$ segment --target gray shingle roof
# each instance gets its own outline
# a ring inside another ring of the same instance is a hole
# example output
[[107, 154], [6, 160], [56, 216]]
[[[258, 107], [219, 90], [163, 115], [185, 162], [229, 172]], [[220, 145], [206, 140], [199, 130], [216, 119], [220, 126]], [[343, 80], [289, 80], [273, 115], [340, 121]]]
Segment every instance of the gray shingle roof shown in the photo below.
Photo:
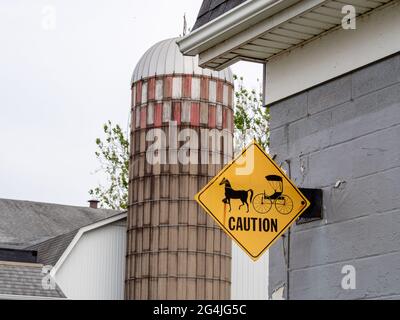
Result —
[[113, 210], [93, 209], [86, 207], [79, 207], [63, 205], [14, 200], [0, 199], [0, 247], [7, 248], [23, 248], [72, 231], [95, 222], [122, 212]]
[[193, 30], [197, 29], [209, 22], [213, 20], [230, 10], [248, 0], [204, 0], [201, 7], [196, 21], [194, 27], [193, 25]]
[[[72, 231], [44, 241], [25, 248], [25, 249], [30, 250], [37, 251], [37, 262], [45, 265], [49, 265], [54, 267], [63, 254], [77, 234], [80, 229], [77, 229]], [[110, 224], [113, 225], [119, 225], [126, 226], [126, 218]]]
[[65, 251], [74, 238], [77, 233], [78, 233], [79, 229], [77, 229], [65, 234], [51, 238], [45, 241], [32, 246], [27, 247], [26, 249], [33, 250], [38, 252], [37, 261], [45, 265], [49, 265], [54, 266]]
[[61, 298], [65, 298], [65, 296], [56, 284], [55, 289], [45, 289], [42, 284], [42, 279], [46, 276], [42, 272], [42, 265], [34, 265], [14, 263], [8, 263], [0, 262], [0, 295], [30, 296], [33, 297]]
[[[37, 251], [37, 262], [45, 265], [49, 265], [54, 266], [68, 247], [80, 229], [77, 229], [62, 235], [57, 236], [31, 246], [24, 249], [28, 250]], [[125, 218], [112, 223], [111, 225], [119, 225], [126, 226], [126, 218]]]

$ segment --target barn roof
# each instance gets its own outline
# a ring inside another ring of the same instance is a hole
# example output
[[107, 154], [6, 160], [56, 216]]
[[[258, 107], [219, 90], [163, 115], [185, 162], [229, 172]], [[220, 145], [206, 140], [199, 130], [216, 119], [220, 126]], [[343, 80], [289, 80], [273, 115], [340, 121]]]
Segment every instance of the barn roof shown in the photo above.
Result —
[[78, 233], [79, 229], [55, 237], [31, 246], [30, 246], [25, 249], [37, 251], [37, 256], [38, 262], [45, 265], [49, 265], [54, 266], [70, 244], [76, 235]]
[[29, 246], [48, 239], [59, 236], [119, 213], [122, 211], [98, 209], [94, 209], [86, 207], [79, 207], [55, 204], [4, 199], [0, 199], [0, 247], [5, 248], [25, 248]]
[[25, 297], [30, 297], [34, 299], [42, 298], [43, 299], [49, 298], [62, 299], [66, 297], [56, 283], [53, 287], [49, 286], [48, 288], [44, 287], [42, 282], [44, 277], [43, 266], [39, 264], [35, 264], [12, 262], [4, 262], [0, 261], [0, 299], [5, 298], [3, 297], [16, 299]]
[[[126, 214], [118, 213], [114, 215], [97, 221], [93, 224], [74, 230], [71, 231], [65, 234], [59, 235], [44, 241], [27, 247], [25, 250], [31, 250], [37, 252], [37, 261], [42, 264], [47, 265], [55, 266], [61, 257], [65, 252], [77, 235], [79, 231], [86, 229], [90, 229], [91, 226], [96, 225], [102, 226], [106, 224], [126, 226]], [[106, 222], [111, 220], [111, 222]]]

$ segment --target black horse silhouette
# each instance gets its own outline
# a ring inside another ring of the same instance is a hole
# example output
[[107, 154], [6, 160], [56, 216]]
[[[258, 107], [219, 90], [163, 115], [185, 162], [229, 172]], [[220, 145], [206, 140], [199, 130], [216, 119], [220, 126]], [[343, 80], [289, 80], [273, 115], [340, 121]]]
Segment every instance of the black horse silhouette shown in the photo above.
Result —
[[229, 204], [229, 212], [231, 212], [231, 199], [240, 199], [242, 203], [239, 207], [239, 210], [245, 203], [247, 207], [247, 212], [249, 212], [249, 207], [248, 200], [247, 202], [249, 191], [250, 193], [250, 203], [251, 203], [253, 195], [253, 191], [252, 189], [246, 190], [248, 191], [242, 190], [234, 190], [231, 185], [228, 179], [223, 178], [219, 185], [225, 185], [225, 197], [222, 201], [226, 204]]

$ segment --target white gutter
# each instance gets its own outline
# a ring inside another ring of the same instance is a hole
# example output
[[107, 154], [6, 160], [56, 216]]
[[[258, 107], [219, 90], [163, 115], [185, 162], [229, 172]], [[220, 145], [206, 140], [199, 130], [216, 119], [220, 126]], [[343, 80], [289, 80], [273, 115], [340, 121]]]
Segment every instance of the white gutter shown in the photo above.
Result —
[[220, 43], [235, 34], [248, 28], [258, 22], [263, 20], [284, 9], [300, 1], [301, 0], [249, 0], [236, 7], [192, 32], [188, 35], [182, 38], [177, 41], [181, 51], [185, 55], [194, 56]]

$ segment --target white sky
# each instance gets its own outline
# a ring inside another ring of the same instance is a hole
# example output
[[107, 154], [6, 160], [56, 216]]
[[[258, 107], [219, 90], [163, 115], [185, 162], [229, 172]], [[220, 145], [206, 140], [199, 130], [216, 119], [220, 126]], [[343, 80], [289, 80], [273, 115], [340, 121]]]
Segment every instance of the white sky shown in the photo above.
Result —
[[[130, 103], [130, 80], [132, 71], [143, 53], [153, 44], [164, 39], [178, 36], [182, 31], [183, 15], [186, 11], [189, 27], [194, 24], [202, 0], [117, 0], [1, 0], [0, 5], [0, 191], [0, 198], [5, 198], [86, 206], [89, 198], [88, 190], [103, 181], [101, 175], [93, 174], [99, 165], [94, 155], [96, 137], [101, 136], [103, 123], [109, 119], [126, 127], [129, 119]], [[232, 67], [234, 73], [244, 76], [248, 87], [257, 87], [256, 79], [261, 78], [262, 70], [261, 64], [239, 63]], [[50, 19], [55, 9], [55, 25]]]

